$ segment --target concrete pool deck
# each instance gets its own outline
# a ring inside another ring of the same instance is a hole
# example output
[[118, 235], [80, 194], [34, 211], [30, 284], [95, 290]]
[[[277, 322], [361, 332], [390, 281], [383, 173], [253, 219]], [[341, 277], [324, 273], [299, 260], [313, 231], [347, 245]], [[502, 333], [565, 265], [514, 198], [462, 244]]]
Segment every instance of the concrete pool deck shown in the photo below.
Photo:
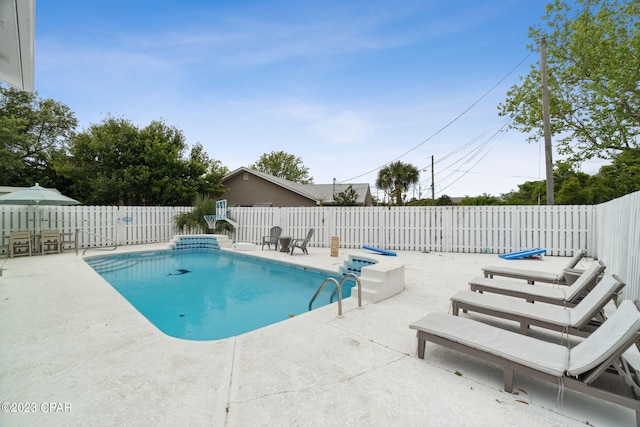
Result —
[[[502, 392], [502, 369], [428, 342], [424, 361], [416, 357], [417, 339], [408, 325], [432, 311], [449, 312], [449, 298], [488, 265], [502, 265], [559, 272], [568, 259], [547, 256], [541, 261], [529, 260], [503, 261], [495, 255], [400, 252], [394, 260], [405, 264], [405, 290], [391, 298], [357, 309], [355, 297], [344, 300], [344, 317], [336, 318], [337, 306], [333, 304], [233, 338], [207, 342], [186, 341], [163, 335], [79, 257], [72, 253], [7, 259], [0, 281], [0, 400], [32, 409], [31, 413], [0, 412], [0, 426], [55, 426], [98, 425], [157, 426], [183, 425], [198, 426], [322, 426], [347, 425], [392, 426], [454, 425], [585, 426], [636, 425], [634, 411], [565, 389], [562, 402], [557, 403], [557, 386], [521, 375], [516, 376], [514, 394]], [[339, 257], [331, 257], [329, 248], [309, 248], [309, 255], [259, 251], [244, 253], [336, 271], [350, 253], [365, 253], [370, 257], [385, 258], [362, 250], [340, 250]], [[115, 252], [167, 249], [167, 244], [121, 247]], [[534, 329], [534, 336], [550, 338], [544, 331]], [[112, 253], [92, 250], [86, 256]]]

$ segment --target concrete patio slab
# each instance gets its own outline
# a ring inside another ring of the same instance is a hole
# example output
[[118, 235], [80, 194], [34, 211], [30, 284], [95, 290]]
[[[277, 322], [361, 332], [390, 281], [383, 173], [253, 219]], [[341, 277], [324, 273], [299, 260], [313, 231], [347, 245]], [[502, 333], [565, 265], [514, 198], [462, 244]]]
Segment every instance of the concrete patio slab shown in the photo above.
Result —
[[[545, 257], [540, 261], [528, 260], [502, 261], [496, 255], [399, 252], [395, 260], [405, 264], [405, 290], [393, 297], [358, 309], [354, 297], [344, 300], [344, 317], [338, 318], [335, 304], [229, 339], [205, 342], [188, 341], [165, 336], [87, 265], [82, 256], [70, 253], [9, 259], [0, 278], [0, 395], [2, 402], [27, 404], [32, 413], [0, 411], [1, 426], [41, 426], [112, 425], [155, 426], [173, 425], [238, 426], [451, 425], [585, 426], [636, 425], [633, 411], [567, 390], [559, 403], [556, 385], [517, 375], [514, 394], [502, 392], [502, 371], [497, 367], [427, 342], [425, 360], [416, 359], [416, 336], [408, 324], [433, 311], [449, 311], [449, 297], [467, 287], [468, 279], [481, 274], [481, 266], [505, 264], [509, 266], [554, 271], [566, 264], [566, 258]], [[339, 257], [331, 257], [329, 248], [309, 248], [310, 255], [290, 255], [273, 251], [252, 251], [250, 255], [336, 271], [352, 250], [340, 250]], [[166, 244], [120, 248], [115, 252], [167, 249]], [[535, 329], [531, 333], [542, 339], [558, 339], [558, 335]], [[501, 326], [517, 330], [517, 325], [498, 321]], [[91, 250], [88, 255], [102, 254]]]

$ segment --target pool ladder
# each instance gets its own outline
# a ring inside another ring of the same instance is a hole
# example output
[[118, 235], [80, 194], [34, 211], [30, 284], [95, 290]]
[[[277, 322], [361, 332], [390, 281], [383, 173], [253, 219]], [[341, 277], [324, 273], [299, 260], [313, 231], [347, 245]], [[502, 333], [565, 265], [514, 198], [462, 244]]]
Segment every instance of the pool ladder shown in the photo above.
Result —
[[361, 284], [358, 276], [353, 273], [348, 273], [343, 276], [342, 281], [338, 282], [335, 278], [330, 277], [325, 279], [314, 295], [311, 299], [309, 303], [308, 310], [311, 311], [312, 309], [312, 305], [315, 300], [324, 288], [327, 283], [331, 282], [335, 284], [336, 288], [332, 293], [330, 297], [330, 303], [332, 303], [336, 292], [338, 296], [338, 317], [343, 317], [342, 312], [342, 286], [349, 278], [353, 278], [357, 282], [358, 302], [358, 308], [362, 308], [361, 288]]

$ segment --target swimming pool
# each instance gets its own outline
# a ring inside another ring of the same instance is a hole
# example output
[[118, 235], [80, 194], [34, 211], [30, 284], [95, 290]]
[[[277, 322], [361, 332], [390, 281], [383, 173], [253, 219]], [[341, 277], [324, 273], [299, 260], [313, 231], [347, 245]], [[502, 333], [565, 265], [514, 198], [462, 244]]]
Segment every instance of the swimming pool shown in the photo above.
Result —
[[[87, 262], [145, 317], [165, 334], [179, 338], [201, 341], [221, 339], [247, 332], [307, 312], [310, 299], [325, 279], [331, 276], [339, 281], [339, 277], [326, 272], [258, 259], [218, 250], [198, 249], [187, 249], [105, 256], [86, 258]], [[313, 304], [315, 308], [328, 304], [332, 286], [327, 286]], [[343, 287], [343, 297], [349, 296], [354, 281], [347, 281]]]

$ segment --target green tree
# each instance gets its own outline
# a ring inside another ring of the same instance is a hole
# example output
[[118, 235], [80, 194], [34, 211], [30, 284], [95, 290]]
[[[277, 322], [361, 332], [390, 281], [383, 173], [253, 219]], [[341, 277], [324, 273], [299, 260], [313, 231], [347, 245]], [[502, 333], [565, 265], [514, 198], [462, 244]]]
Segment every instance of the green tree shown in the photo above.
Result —
[[291, 154], [281, 151], [273, 152], [263, 154], [257, 162], [249, 166], [250, 169], [265, 173], [294, 182], [305, 184], [313, 184], [313, 178], [309, 176], [309, 169], [302, 164], [302, 159]]
[[410, 186], [416, 184], [419, 180], [419, 170], [413, 165], [404, 163], [400, 161], [396, 161], [379, 170], [375, 185], [389, 195], [390, 199], [395, 198], [397, 206], [402, 206], [403, 194], [408, 190]]
[[481, 196], [469, 197], [465, 197], [458, 205], [465, 206], [480, 206], [499, 205], [503, 205], [506, 203], [499, 198], [485, 193]]
[[88, 130], [74, 136], [69, 147], [69, 156], [58, 160], [56, 167], [57, 172], [72, 182], [69, 194], [88, 204], [145, 205], [188, 205], [199, 194], [215, 197], [224, 193], [225, 189], [221, 182], [222, 176], [227, 173], [227, 168], [221, 166], [219, 162], [210, 160], [200, 144], [193, 146], [189, 152], [181, 131], [160, 121], [154, 121], [140, 130], [128, 120], [110, 117], [99, 124], [90, 126]]
[[594, 197], [594, 203], [601, 203], [636, 191], [640, 191], [640, 149], [635, 149], [622, 152], [617, 156], [610, 165], [602, 166], [597, 174], [593, 177]]
[[554, 183], [555, 203], [560, 205], [579, 204], [593, 204], [593, 200], [592, 177], [586, 173], [580, 172], [575, 170], [572, 165], [566, 162], [557, 162], [554, 169]]
[[[544, 25], [529, 29], [529, 36], [533, 43], [529, 48], [535, 50], [544, 37], [547, 43], [551, 131], [560, 154], [567, 155], [568, 160], [573, 163], [595, 157], [610, 158], [620, 151], [636, 148], [640, 140], [640, 26], [638, 20], [640, 4], [637, 0], [578, 0], [574, 2], [555, 0], [545, 8]], [[499, 105], [499, 114], [513, 119], [511, 127], [530, 135], [528, 141], [537, 141], [543, 136], [540, 72], [538, 63], [520, 84], [511, 88], [504, 103]]]
[[[575, 170], [572, 164], [565, 162], [557, 162], [554, 167], [554, 181], [556, 200], [556, 204], [576, 204], [587, 205], [603, 203], [636, 191], [640, 191], [640, 148], [622, 151], [614, 157], [612, 163], [601, 167], [597, 174], [591, 175]], [[519, 185], [519, 189], [503, 196], [507, 204], [514, 205], [545, 204], [545, 189], [546, 181], [541, 181], [532, 181]]]
[[0, 171], [0, 185], [29, 186], [38, 182], [42, 185], [51, 185], [58, 186], [58, 180], [52, 167], [52, 159], [64, 152], [67, 142], [77, 126], [77, 119], [67, 106], [51, 99], [39, 99], [37, 94], [0, 86]]
[[588, 205], [593, 204], [593, 192], [590, 188], [581, 184], [579, 178], [575, 176], [573, 176], [564, 181], [559, 191], [556, 192], [555, 199], [555, 203], [559, 205]]
[[343, 191], [337, 193], [334, 197], [334, 204], [338, 206], [357, 206], [358, 196], [357, 192], [353, 188], [351, 184]]
[[440, 196], [439, 198], [435, 200], [435, 205], [438, 206], [452, 206], [454, 205], [453, 201], [450, 196], [449, 196], [445, 194], [445, 195]]
[[528, 181], [522, 184], [518, 185], [518, 190], [513, 191], [503, 195], [506, 205], [539, 205], [546, 204], [546, 180], [540, 181]]
[[414, 199], [410, 200], [405, 203], [405, 206], [433, 206], [436, 204], [430, 198], [428, 199], [424, 198], [422, 199]]

